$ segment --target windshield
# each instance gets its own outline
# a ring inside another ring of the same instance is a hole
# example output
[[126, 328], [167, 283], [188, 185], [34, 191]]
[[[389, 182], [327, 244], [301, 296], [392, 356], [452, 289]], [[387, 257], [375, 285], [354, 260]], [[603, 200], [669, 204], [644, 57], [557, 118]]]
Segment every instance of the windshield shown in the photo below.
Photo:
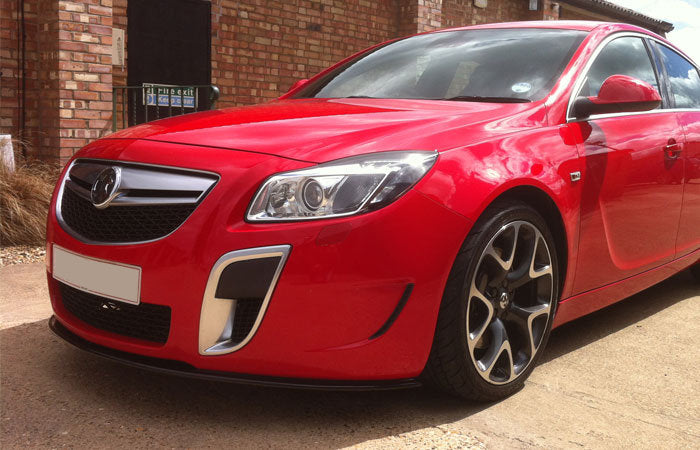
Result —
[[586, 36], [586, 32], [573, 30], [516, 28], [518, 29], [488, 29], [449, 31], [415, 36], [390, 43], [361, 55], [301, 89], [293, 98], [345, 98], [349, 97], [411, 99], [441, 99], [461, 101], [527, 102], [542, 99], [551, 89], [578, 46]]

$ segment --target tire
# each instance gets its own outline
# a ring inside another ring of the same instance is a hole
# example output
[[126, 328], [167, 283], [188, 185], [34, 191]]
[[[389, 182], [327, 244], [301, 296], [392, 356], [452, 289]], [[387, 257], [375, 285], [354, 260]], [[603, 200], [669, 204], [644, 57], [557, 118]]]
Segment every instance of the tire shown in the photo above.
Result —
[[700, 261], [690, 267], [690, 271], [691, 273], [694, 277], [696, 281], [700, 283]]
[[[453, 395], [476, 401], [493, 401], [505, 398], [521, 388], [542, 354], [550, 333], [559, 295], [559, 272], [555, 243], [544, 219], [538, 212], [523, 202], [509, 200], [496, 202], [487, 209], [464, 241], [451, 270], [442, 299], [433, 343], [423, 376], [428, 384]], [[508, 261], [500, 256], [508, 255]]]

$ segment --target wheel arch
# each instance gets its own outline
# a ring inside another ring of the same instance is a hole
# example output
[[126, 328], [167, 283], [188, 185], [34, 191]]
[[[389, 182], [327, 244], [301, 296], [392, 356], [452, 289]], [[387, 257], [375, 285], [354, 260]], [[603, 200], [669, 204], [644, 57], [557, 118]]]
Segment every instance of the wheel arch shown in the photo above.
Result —
[[557, 205], [551, 196], [541, 189], [532, 185], [520, 185], [509, 188], [490, 201], [486, 208], [497, 201], [506, 200], [517, 200], [527, 204], [538, 212], [544, 218], [552, 233], [555, 242], [559, 271], [560, 293], [565, 283], [568, 266], [568, 239], [563, 217]]

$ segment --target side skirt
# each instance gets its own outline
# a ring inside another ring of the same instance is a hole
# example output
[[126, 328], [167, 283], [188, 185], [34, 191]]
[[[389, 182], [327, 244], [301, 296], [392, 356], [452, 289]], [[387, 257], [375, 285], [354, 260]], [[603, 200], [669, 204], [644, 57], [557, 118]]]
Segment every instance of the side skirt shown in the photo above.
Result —
[[608, 285], [585, 292], [565, 299], [560, 302], [553, 324], [554, 328], [610, 305], [650, 287], [678, 273], [692, 265], [700, 259], [700, 249], [661, 266], [641, 273]]

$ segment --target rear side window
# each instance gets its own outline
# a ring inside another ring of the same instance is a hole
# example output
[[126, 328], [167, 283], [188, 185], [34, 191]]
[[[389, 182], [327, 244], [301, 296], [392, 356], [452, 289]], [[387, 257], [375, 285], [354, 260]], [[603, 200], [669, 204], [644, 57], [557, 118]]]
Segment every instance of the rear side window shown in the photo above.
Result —
[[676, 108], [700, 108], [700, 77], [697, 70], [692, 64], [679, 54], [664, 45], [658, 45], [661, 58], [669, 78], [671, 93], [673, 97]]
[[633, 77], [648, 83], [658, 90], [658, 81], [643, 39], [635, 37], [620, 37], [607, 44], [599, 54], [591, 66], [581, 90], [578, 96], [597, 96], [604, 81], [612, 75], [625, 75]]

